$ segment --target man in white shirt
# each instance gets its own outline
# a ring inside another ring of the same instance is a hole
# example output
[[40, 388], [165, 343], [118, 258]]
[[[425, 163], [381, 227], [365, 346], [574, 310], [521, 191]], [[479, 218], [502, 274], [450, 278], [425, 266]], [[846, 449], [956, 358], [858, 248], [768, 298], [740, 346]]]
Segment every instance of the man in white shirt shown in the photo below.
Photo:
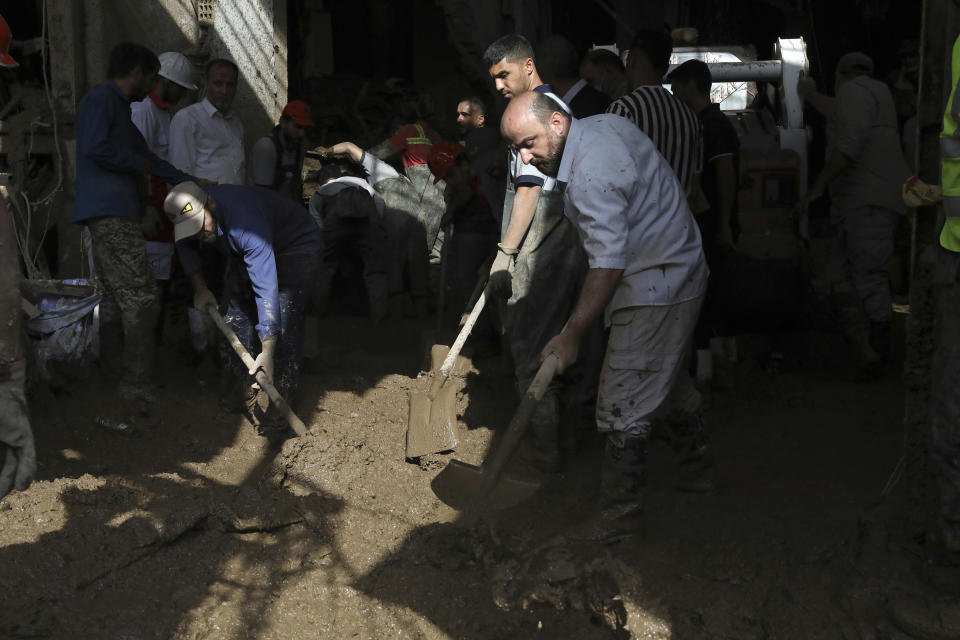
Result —
[[[145, 99], [131, 103], [131, 120], [143, 136], [149, 149], [159, 157], [168, 161], [168, 144], [171, 119], [170, 105], [178, 103], [188, 90], [196, 91], [197, 87], [192, 81], [192, 68], [186, 57], [176, 52], [165, 52], [158, 56], [161, 66], [152, 90]], [[148, 261], [156, 280], [162, 284], [170, 280], [174, 247], [172, 225], [166, 217], [161, 214], [163, 201], [167, 192], [166, 184], [159, 178], [150, 176], [150, 203], [142, 221]]]
[[232, 104], [236, 94], [238, 79], [238, 68], [233, 62], [223, 59], [216, 59], [207, 63], [204, 74], [204, 99], [177, 112], [171, 122], [169, 142], [169, 161], [189, 174], [221, 184], [246, 184], [246, 175], [244, 148], [244, 129], [241, 120], [232, 110]]
[[708, 273], [699, 232], [677, 177], [646, 135], [620, 116], [600, 115], [576, 121], [547, 97], [532, 91], [513, 100], [504, 114], [501, 132], [526, 162], [555, 177], [563, 194], [565, 214], [576, 224], [590, 266], [579, 298], [562, 331], [547, 343], [540, 357], [556, 354], [561, 372], [577, 360], [583, 334], [602, 316], [611, 332], [599, 383], [596, 414], [598, 429], [606, 434], [599, 506], [588, 519], [566, 532], [570, 538], [606, 542], [636, 533], [640, 523], [646, 463], [646, 446], [654, 420], [669, 423], [684, 475], [678, 488], [690, 491], [711, 491], [715, 486], [713, 459], [700, 422], [700, 399], [684, 366], [707, 283]]

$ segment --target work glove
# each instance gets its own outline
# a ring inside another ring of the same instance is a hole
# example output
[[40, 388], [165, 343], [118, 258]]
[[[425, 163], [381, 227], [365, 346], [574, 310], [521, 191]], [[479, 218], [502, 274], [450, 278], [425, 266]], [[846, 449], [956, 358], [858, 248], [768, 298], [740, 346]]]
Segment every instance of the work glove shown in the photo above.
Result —
[[148, 238], [155, 237], [160, 231], [162, 227], [162, 220], [161, 215], [155, 207], [151, 205], [147, 205], [144, 215], [141, 220], [141, 229], [144, 236]]
[[23, 374], [0, 384], [0, 499], [12, 490], [24, 490], [31, 484], [36, 471], [36, 454], [33, 436], [27, 416], [26, 401], [23, 391]]
[[509, 299], [512, 295], [512, 278], [511, 271], [515, 254], [508, 253], [501, 248], [498, 252], [493, 262], [490, 273], [487, 289], [491, 297], [498, 297], [504, 299]]
[[[257, 371], [262, 369], [266, 375], [269, 381], [273, 382], [274, 360], [274, 355], [277, 339], [277, 335], [274, 335], [261, 339], [262, 348], [260, 353], [255, 360], [253, 367], [247, 372], [252, 376], [256, 376]], [[250, 386], [255, 389], [259, 389], [260, 385], [255, 382]]]

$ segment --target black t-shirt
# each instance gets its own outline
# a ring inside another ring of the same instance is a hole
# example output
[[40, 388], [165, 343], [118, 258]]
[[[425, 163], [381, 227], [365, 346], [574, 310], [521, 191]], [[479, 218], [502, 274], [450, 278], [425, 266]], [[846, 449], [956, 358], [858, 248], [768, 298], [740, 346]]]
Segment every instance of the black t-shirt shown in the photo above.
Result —
[[[740, 142], [734, 127], [722, 112], [718, 104], [712, 104], [698, 113], [702, 125], [704, 156], [704, 164], [701, 176], [701, 186], [712, 210], [716, 210], [717, 196], [716, 176], [710, 165], [711, 161], [723, 155], [733, 155], [735, 175], [739, 176], [740, 166], [739, 156]], [[737, 225], [736, 215], [737, 211], [737, 203], [735, 198], [734, 204], [732, 225]]]

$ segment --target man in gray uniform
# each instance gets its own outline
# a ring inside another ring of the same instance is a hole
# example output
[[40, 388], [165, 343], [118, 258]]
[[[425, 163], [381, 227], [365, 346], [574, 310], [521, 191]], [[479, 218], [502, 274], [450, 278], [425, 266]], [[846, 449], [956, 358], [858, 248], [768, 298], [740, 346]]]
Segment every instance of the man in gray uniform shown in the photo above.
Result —
[[837, 240], [831, 263], [831, 294], [841, 325], [862, 375], [869, 379], [881, 375], [890, 351], [890, 328], [892, 312], [888, 267], [894, 248], [894, 235], [899, 216], [907, 211], [901, 197], [901, 186], [909, 174], [901, 149], [893, 97], [885, 84], [872, 78], [873, 64], [868, 56], [856, 52], [843, 55], [837, 65], [835, 79], [835, 99], [818, 93], [812, 80], [804, 78], [799, 81], [798, 92], [827, 118], [827, 158], [823, 169], [798, 205], [800, 211], [829, 190], [832, 202], [831, 221], [836, 228]]
[[606, 435], [599, 507], [587, 519], [567, 532], [570, 538], [606, 542], [635, 533], [639, 527], [645, 481], [646, 446], [654, 419], [665, 418], [673, 428], [684, 474], [679, 488], [692, 491], [709, 491], [715, 487], [712, 456], [700, 422], [700, 399], [684, 366], [709, 275], [698, 230], [677, 177], [649, 139], [629, 121], [618, 116], [602, 115], [576, 121], [544, 95], [532, 91], [513, 100], [505, 112], [501, 129], [505, 138], [518, 150], [523, 161], [556, 178], [563, 187], [564, 211], [577, 227], [590, 266], [577, 302], [563, 329], [542, 349], [542, 357], [555, 353], [562, 371], [577, 360], [582, 338], [602, 316], [611, 332], [600, 378], [596, 413], [598, 429]]

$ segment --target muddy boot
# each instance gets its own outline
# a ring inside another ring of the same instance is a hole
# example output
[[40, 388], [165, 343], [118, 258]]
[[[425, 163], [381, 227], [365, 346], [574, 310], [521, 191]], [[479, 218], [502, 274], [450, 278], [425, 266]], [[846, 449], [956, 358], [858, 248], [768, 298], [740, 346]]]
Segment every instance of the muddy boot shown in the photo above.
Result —
[[120, 380], [123, 376], [122, 356], [123, 352], [123, 328], [119, 322], [101, 322], [99, 338], [100, 344], [100, 352], [99, 357], [101, 369], [105, 378], [114, 381]]
[[889, 361], [891, 350], [891, 324], [888, 320], [884, 322], [871, 322], [869, 332], [869, 343], [879, 357], [881, 365], [886, 365]]
[[857, 379], [861, 381], [875, 380], [882, 376], [882, 366], [881, 357], [871, 344], [871, 336], [869, 323], [864, 313], [860, 302], [853, 293], [834, 291], [831, 296], [832, 301], [837, 314], [844, 337], [850, 346], [853, 359], [858, 371]]
[[551, 393], [543, 397], [535, 408], [529, 424], [528, 431], [521, 445], [519, 457], [523, 463], [542, 473], [549, 474], [557, 473], [561, 467], [561, 461], [559, 443], [559, 402], [556, 394]]
[[600, 500], [597, 508], [583, 520], [566, 529], [563, 534], [568, 540], [580, 542], [597, 542], [608, 544], [642, 533], [643, 520], [642, 516], [643, 494], [646, 484], [646, 456], [647, 438], [611, 432], [606, 438], [602, 463]]
[[675, 422], [672, 426], [671, 444], [677, 456], [680, 476], [676, 485], [677, 490], [692, 493], [711, 493], [716, 491], [718, 483], [715, 460], [709, 441], [704, 431], [700, 413]]

